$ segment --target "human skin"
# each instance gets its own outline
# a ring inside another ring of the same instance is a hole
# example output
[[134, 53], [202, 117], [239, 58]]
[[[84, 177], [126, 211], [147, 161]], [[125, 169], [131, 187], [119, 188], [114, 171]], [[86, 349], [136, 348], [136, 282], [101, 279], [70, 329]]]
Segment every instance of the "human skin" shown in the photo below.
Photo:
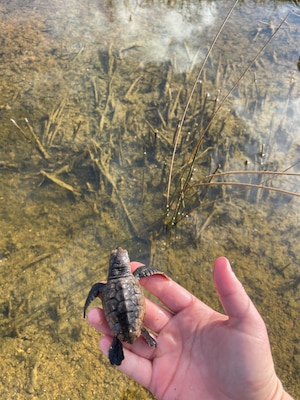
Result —
[[[213, 276], [215, 287], [226, 315], [212, 309], [175, 282], [157, 275], [141, 279], [141, 284], [162, 302], [166, 308], [157, 305], [146, 298], [146, 308], [145, 325], [156, 333], [157, 348], [148, 347], [143, 338], [139, 337], [133, 345], [124, 344], [125, 359], [118, 369], [135, 380], [150, 391], [160, 400], [190, 399], [188, 400], [288, 400], [293, 398], [285, 392], [275, 370], [265, 323], [232, 270], [229, 262], [224, 256], [215, 260]], [[91, 325], [104, 334], [100, 341], [100, 348], [106, 356], [112, 341], [112, 333], [107, 323], [102, 309], [94, 308], [88, 313], [88, 319]], [[141, 264], [132, 261], [131, 266], [133, 272]]]

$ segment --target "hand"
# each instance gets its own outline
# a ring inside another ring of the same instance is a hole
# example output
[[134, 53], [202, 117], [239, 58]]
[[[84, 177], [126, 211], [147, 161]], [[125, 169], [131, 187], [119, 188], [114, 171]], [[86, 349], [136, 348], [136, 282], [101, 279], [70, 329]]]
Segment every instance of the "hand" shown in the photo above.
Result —
[[[232, 271], [228, 259], [221, 257], [215, 261], [213, 278], [215, 286], [226, 315], [216, 312], [173, 281], [157, 276], [141, 279], [141, 284], [157, 297], [168, 309], [161, 307], [146, 299], [146, 310], [145, 325], [157, 334], [157, 348], [153, 349], [146, 344], [145, 340], [141, 337], [132, 345], [124, 344], [125, 359], [118, 369], [126, 374], [148, 389], [159, 399], [236, 400], [258, 399], [262, 400], [292, 399], [284, 391], [280, 381], [276, 376], [267, 333], [264, 322], [242, 286]], [[100, 341], [100, 348], [107, 356], [112, 340], [111, 333], [101, 309], [92, 309], [88, 315], [89, 323], [105, 335]], [[133, 271], [142, 264], [133, 261], [131, 265]]]

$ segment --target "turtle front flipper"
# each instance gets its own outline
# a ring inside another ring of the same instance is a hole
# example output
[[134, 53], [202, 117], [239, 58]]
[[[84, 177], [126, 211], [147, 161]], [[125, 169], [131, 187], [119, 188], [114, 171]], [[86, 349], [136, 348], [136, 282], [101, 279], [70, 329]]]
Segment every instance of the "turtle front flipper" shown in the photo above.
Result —
[[93, 285], [89, 293], [85, 302], [84, 309], [84, 319], [86, 315], [86, 311], [88, 307], [95, 298], [99, 295], [101, 295], [101, 293], [106, 284], [103, 283], [97, 283]]
[[109, 362], [110, 360], [111, 365], [121, 365], [121, 364], [124, 359], [123, 347], [121, 341], [115, 336], [113, 339], [113, 341], [108, 353], [109, 357]]
[[142, 266], [140, 267], [138, 267], [133, 273], [134, 276], [138, 279], [151, 276], [152, 275], [158, 274], [163, 276], [168, 279], [167, 275], [156, 267], [152, 267]]

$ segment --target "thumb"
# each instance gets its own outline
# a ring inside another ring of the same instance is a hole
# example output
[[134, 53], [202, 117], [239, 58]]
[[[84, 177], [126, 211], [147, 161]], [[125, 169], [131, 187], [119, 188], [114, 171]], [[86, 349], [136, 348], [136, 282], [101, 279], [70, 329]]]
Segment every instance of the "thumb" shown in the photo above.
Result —
[[232, 322], [234, 321], [239, 323], [247, 322], [247, 328], [261, 323], [264, 324], [260, 315], [240, 282], [232, 270], [229, 261], [224, 257], [220, 257], [215, 262], [213, 275], [214, 283], [224, 310]]

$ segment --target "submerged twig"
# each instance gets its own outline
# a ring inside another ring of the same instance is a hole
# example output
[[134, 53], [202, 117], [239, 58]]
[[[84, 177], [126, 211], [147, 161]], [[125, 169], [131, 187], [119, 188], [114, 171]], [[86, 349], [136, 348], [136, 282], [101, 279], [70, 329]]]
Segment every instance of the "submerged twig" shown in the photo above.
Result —
[[104, 108], [102, 113], [101, 114], [99, 125], [99, 133], [102, 133], [104, 125], [105, 124], [111, 101], [111, 99], [113, 95], [112, 87], [112, 83], [111, 78], [108, 83], [107, 93], [107, 97], [106, 99]]
[[39, 151], [43, 157], [47, 160], [51, 159], [50, 158], [50, 156], [47, 151], [44, 147], [35, 133], [27, 118], [25, 118], [25, 121], [29, 129], [31, 135]]
[[[30, 133], [31, 137], [34, 141], [38, 150], [44, 159], [48, 160], [51, 158], [49, 154], [45, 148], [40, 141], [38, 137], [35, 133], [27, 118], [25, 118], [25, 121]], [[25, 131], [18, 125], [14, 119], [10, 119], [10, 120], [16, 127], [22, 135], [27, 141], [31, 141], [31, 140], [27, 135]]]
[[27, 141], [30, 141], [30, 139], [27, 135], [25, 131], [20, 127], [14, 119], [10, 119], [10, 120], [16, 127], [22, 135]]
[[72, 139], [75, 140], [79, 130], [82, 124], [82, 123], [81, 119], [73, 129]]
[[141, 75], [137, 77], [132, 83], [126, 93], [124, 97], [124, 99], [129, 100], [130, 97], [133, 90], [136, 85], [140, 80], [143, 76], [144, 75]]
[[55, 175], [54, 174], [50, 174], [43, 170], [41, 170], [40, 173], [45, 177], [57, 185], [73, 193], [74, 195], [79, 193], [71, 186], [60, 179]]
[[36, 257], [29, 262], [25, 265], [24, 265], [22, 269], [24, 270], [28, 268], [45, 259], [50, 257], [53, 253], [46, 253], [42, 254]]

